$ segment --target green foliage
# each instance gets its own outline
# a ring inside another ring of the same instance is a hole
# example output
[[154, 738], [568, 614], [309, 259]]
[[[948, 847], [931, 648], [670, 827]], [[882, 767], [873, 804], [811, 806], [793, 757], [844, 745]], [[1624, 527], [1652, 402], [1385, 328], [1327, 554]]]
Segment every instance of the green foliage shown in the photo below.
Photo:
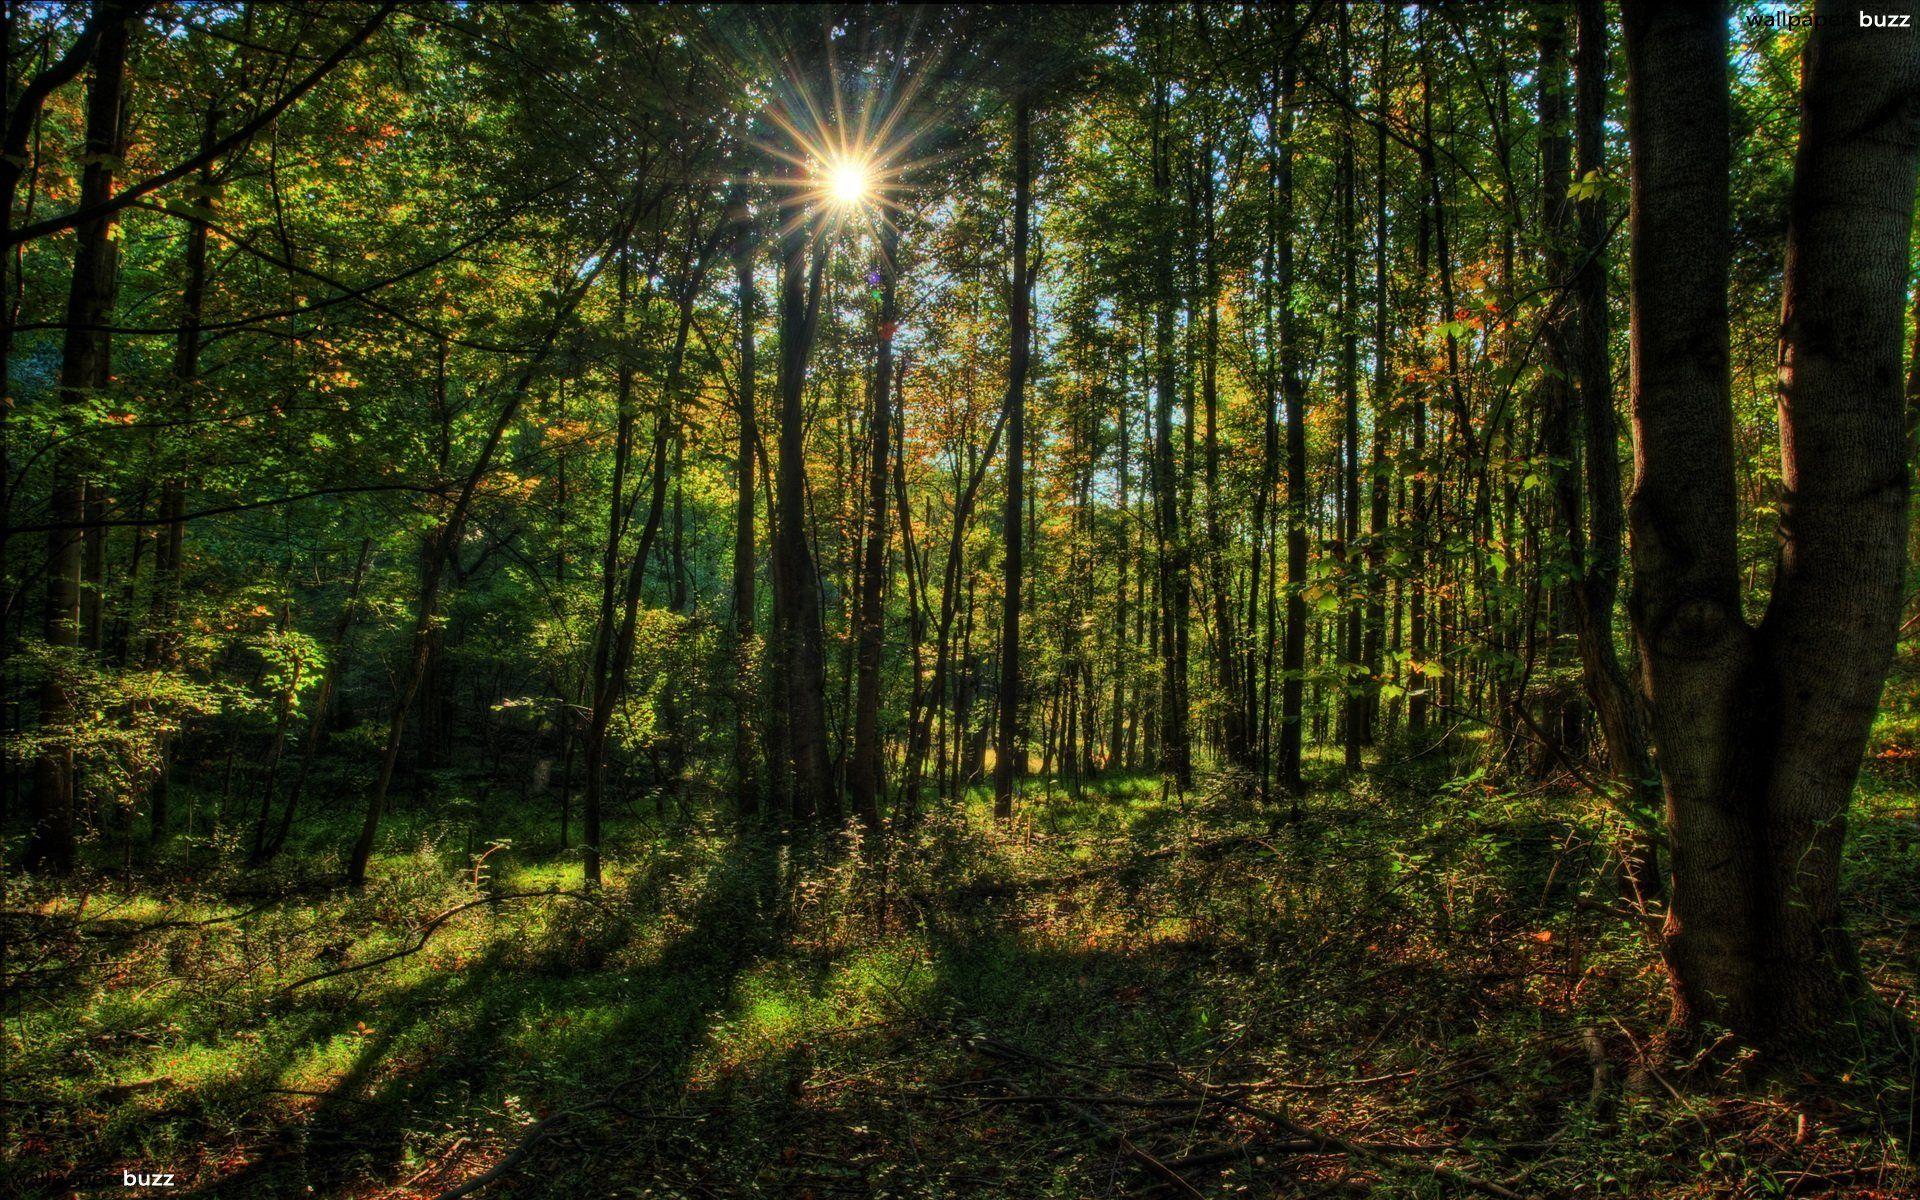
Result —
[[[421, 1173], [438, 1188], [472, 1175], [549, 1114], [578, 1110], [569, 1141], [542, 1141], [513, 1180], [523, 1194], [560, 1196], [630, 1167], [653, 1193], [858, 1187], [877, 1194], [1075, 1196], [1113, 1171], [1136, 1172], [1083, 1123], [996, 1096], [1100, 1092], [1165, 1095], [1161, 1063], [1272, 1095], [1297, 1121], [1378, 1144], [1432, 1145], [1406, 1168], [1265, 1152], [1260, 1129], [1194, 1119], [1133, 1134], [1165, 1160], [1242, 1141], [1247, 1152], [1195, 1177], [1220, 1196], [1285, 1172], [1357, 1172], [1391, 1194], [1427, 1195], [1432, 1164], [1541, 1191], [1628, 1197], [1687, 1196], [1702, 1183], [1758, 1194], [1883, 1153], [1867, 1121], [1900, 1080], [1869, 1058], [1815, 1100], [1798, 1083], [1696, 1074], [1679, 1094], [1616, 1091], [1665, 1000], [1632, 927], [1609, 913], [1612, 826], [1600, 811], [1565, 794], [1517, 793], [1429, 757], [1374, 790], [1314, 795], [1305, 822], [1274, 826], [1222, 780], [1208, 797], [1162, 799], [1152, 780], [1055, 799], [1034, 822], [997, 827], [981, 810], [941, 810], [880, 840], [855, 828], [792, 844], [696, 820], [620, 845], [603, 891], [571, 891], [567, 855], [539, 849], [546, 811], [511, 806], [479, 863], [449, 830], [404, 817], [367, 893], [303, 890], [296, 872], [262, 900], [256, 883], [218, 872], [161, 898], [140, 881], [63, 889], [13, 877], [1, 910], [22, 976], [7, 1021], [10, 1193], [35, 1196], [71, 1171], [159, 1160], [195, 1183], [348, 1194]], [[1851, 890], [1882, 914], [1862, 930], [1869, 963], [1913, 985], [1896, 943], [1919, 903], [1910, 791], [1875, 777], [1859, 808]], [[1610, 1072], [1610, 1111], [1587, 1105], [1596, 1061]], [[1811, 1112], [1820, 1136], [1793, 1139], [1795, 1112]], [[300, 1146], [284, 1157], [254, 1153], [278, 1137]], [[981, 1045], [1018, 1048], [1031, 1059], [994, 1058]], [[427, 918], [467, 905], [424, 939]], [[1910, 1180], [1911, 1168], [1892, 1158], [1885, 1180]]]

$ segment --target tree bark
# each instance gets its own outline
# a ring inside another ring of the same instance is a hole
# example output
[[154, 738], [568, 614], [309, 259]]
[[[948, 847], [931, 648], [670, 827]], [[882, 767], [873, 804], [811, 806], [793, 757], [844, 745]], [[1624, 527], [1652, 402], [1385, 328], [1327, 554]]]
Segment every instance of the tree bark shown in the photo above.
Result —
[[1170, 121], [1169, 85], [1163, 78], [1156, 85], [1152, 116], [1155, 217], [1158, 228], [1155, 281], [1155, 417], [1152, 473], [1160, 591], [1159, 638], [1162, 667], [1160, 686], [1160, 747], [1162, 772], [1183, 793], [1192, 783], [1184, 620], [1189, 609], [1191, 582], [1173, 445], [1173, 413], [1176, 378], [1175, 351], [1174, 209], [1171, 202]]
[[1756, 902], [1764, 888], [1749, 777], [1758, 765], [1735, 747], [1758, 714], [1753, 638], [1741, 612], [1729, 375], [1728, 79], [1726, 18], [1721, 4], [1667, 7], [1631, 1], [1623, 8], [1632, 142], [1632, 403], [1636, 448], [1636, 477], [1630, 511], [1635, 579], [1630, 605], [1641, 655], [1673, 846], [1674, 893], [1665, 931], [1665, 956], [1675, 984], [1675, 1024], [1719, 1016], [1741, 1029], [1761, 1023]]
[[[1662, 804], [1658, 777], [1653, 768], [1641, 708], [1615, 646], [1613, 627], [1623, 549], [1624, 515], [1610, 351], [1610, 318], [1607, 293], [1607, 215], [1604, 189], [1584, 185], [1573, 205], [1579, 228], [1572, 282], [1576, 316], [1568, 353], [1582, 419], [1586, 520], [1579, 518], [1581, 491], [1562, 487], [1557, 494], [1578, 575], [1570, 591], [1584, 686], [1599, 723], [1613, 777], [1627, 790], [1626, 802], [1635, 812], [1656, 813]], [[1604, 172], [1607, 51], [1606, 19], [1602, 0], [1577, 0], [1575, 68], [1575, 173], [1583, 185], [1598, 184]], [[1633, 835], [1623, 859], [1627, 897], [1643, 903], [1664, 893], [1654, 842], [1644, 835]]]
[[[79, 450], [64, 447], [54, 458], [48, 517], [57, 527], [47, 534], [47, 578], [42, 636], [52, 653], [40, 695], [40, 727], [50, 741], [36, 759], [32, 828], [24, 856], [27, 869], [63, 873], [73, 868], [75, 849], [74, 774], [72, 747], [60, 740], [74, 715], [66, 672], [81, 635], [83, 535], [77, 527], [85, 521], [90, 490], [85, 459]], [[59, 383], [62, 407], [74, 413], [110, 381], [110, 338], [103, 328], [110, 325], [118, 269], [113, 217], [109, 214], [78, 225]], [[84, 209], [109, 197], [120, 152], [127, 55], [133, 28], [132, 20], [109, 17], [103, 8], [86, 103], [86, 164], [82, 172], [80, 206]]]
[[1382, 22], [1380, 57], [1375, 69], [1376, 113], [1375, 145], [1376, 215], [1374, 263], [1374, 347], [1369, 504], [1369, 531], [1365, 549], [1368, 597], [1364, 653], [1367, 717], [1362, 736], [1370, 745], [1384, 716], [1380, 708], [1386, 628], [1386, 537], [1389, 513], [1388, 450], [1394, 402], [1390, 346], [1391, 316], [1388, 267], [1389, 213], [1387, 66], [1393, 22]]
[[870, 829], [878, 827], [883, 783], [879, 722], [882, 656], [884, 647], [884, 580], [888, 532], [891, 437], [894, 421], [891, 406], [898, 258], [898, 226], [882, 219], [878, 268], [881, 279], [876, 364], [869, 404], [868, 514], [856, 625], [856, 707], [848, 786], [854, 811]]
[[603, 768], [606, 720], [611, 710], [606, 701], [615, 633], [616, 605], [620, 581], [619, 553], [628, 521], [627, 478], [631, 463], [634, 427], [632, 349], [628, 335], [631, 282], [630, 247], [623, 245], [617, 251], [614, 323], [615, 341], [615, 438], [606, 532], [603, 543], [597, 620], [589, 684], [588, 730], [582, 749], [585, 778], [582, 807], [583, 869], [585, 882], [597, 885], [601, 879]]
[[732, 245], [739, 310], [739, 373], [737, 386], [736, 501], [735, 534], [733, 555], [734, 767], [737, 806], [742, 816], [758, 812], [760, 797], [752, 711], [758, 694], [755, 642], [756, 627], [755, 458], [758, 440], [755, 391], [757, 298], [754, 276], [754, 231], [744, 189], [736, 187], [729, 196]]
[[1291, 61], [1282, 72], [1274, 208], [1279, 237], [1276, 249], [1275, 290], [1280, 309], [1280, 387], [1286, 410], [1286, 620], [1282, 656], [1282, 684], [1279, 775], [1283, 787], [1296, 799], [1306, 790], [1302, 770], [1304, 723], [1304, 682], [1308, 609], [1304, 595], [1308, 574], [1309, 539], [1307, 527], [1309, 507], [1306, 441], [1306, 395], [1299, 330], [1293, 311], [1294, 239], [1293, 131], [1295, 116], [1295, 72]]
[[[1765, 923], [1767, 993], [1775, 1002], [1775, 1035], [1798, 1036], [1827, 1027], [1838, 1003], [1864, 989], [1839, 905], [1838, 883], [1847, 809], [1893, 654], [1902, 607], [1910, 485], [1908, 428], [1902, 388], [1904, 305], [1920, 139], [1920, 44], [1912, 2], [1881, 5], [1820, 4], [1824, 20], [1809, 39], [1804, 62], [1799, 145], [1788, 222], [1779, 403], [1783, 484], [1781, 549], [1773, 593], [1757, 642], [1776, 695], [1772, 720], [1778, 740], [1761, 803], [1770, 904]], [[1902, 28], [1863, 27], [1855, 11], [1905, 16]]]
[[[1352, 111], [1343, 107], [1336, 181], [1339, 212], [1339, 303], [1340, 349], [1337, 383], [1342, 397], [1342, 495], [1336, 555], [1340, 562], [1344, 635], [1342, 653], [1343, 743], [1345, 768], [1350, 772], [1360, 768], [1368, 710], [1363, 680], [1363, 607], [1355, 579], [1361, 572], [1359, 509], [1361, 497], [1359, 472], [1358, 323], [1355, 132]], [[1337, 20], [1342, 94], [1350, 97], [1353, 89], [1349, 28], [1349, 2], [1342, 0]]]
[[816, 227], [796, 193], [780, 205], [780, 353], [778, 379], [780, 417], [773, 558], [776, 618], [775, 637], [771, 652], [777, 704], [783, 704], [783, 745], [791, 816], [799, 822], [832, 815], [837, 803], [827, 749], [824, 643], [819, 578], [807, 527], [804, 396], [807, 365], [817, 317], [818, 277], [827, 254], [823, 246], [809, 269], [808, 248]]
[[1024, 475], [1025, 471], [1025, 397], [1029, 362], [1032, 283], [1027, 255], [1031, 181], [1030, 104], [1024, 88], [1014, 98], [1014, 214], [1009, 377], [1006, 398], [1008, 448], [1003, 536], [1005, 544], [1000, 662], [1000, 684], [994, 772], [995, 818], [1006, 819], [1012, 815], [1013, 792], [1024, 766], [1019, 724], [1021, 696], [1020, 621], [1022, 604]]
[[1852, 10], [1822, 3], [1803, 66], [1800, 143], [1790, 204], [1779, 381], [1783, 491], [1778, 572], [1766, 618], [1756, 630], [1741, 613], [1727, 344], [1729, 98], [1725, 15], [1717, 5], [1685, 10], [1636, 2], [1625, 6], [1633, 164], [1633, 399], [1638, 471], [1630, 515], [1635, 584], [1631, 600], [1672, 844], [1672, 896], [1663, 933], [1678, 1033], [1711, 1021], [1768, 1050], [1798, 1048], [1840, 1024], [1862, 985], [1838, 904], [1838, 876], [1847, 807], [1894, 644], [1904, 567], [1908, 479], [1901, 373], [1904, 292], [1920, 130], [1920, 56], [1911, 30], [1858, 27]]
[[[151, 608], [154, 628], [150, 636], [147, 655], [150, 668], [168, 670], [175, 664], [179, 642], [179, 581], [184, 549], [186, 480], [172, 474], [160, 484], [159, 515], [164, 521], [156, 545], [154, 593]], [[193, 389], [198, 385], [202, 326], [205, 301], [209, 223], [199, 216], [189, 217], [185, 249], [181, 326], [176, 343], [174, 382], [179, 394], [174, 399], [174, 410], [183, 417], [193, 410]], [[166, 835], [171, 737], [162, 736], [156, 752], [158, 763], [149, 794], [150, 840], [156, 844]], [[198, 174], [202, 192], [197, 207], [211, 211], [214, 173], [210, 164]], [[218, 108], [210, 103], [203, 128], [203, 144], [212, 143], [217, 133]]]

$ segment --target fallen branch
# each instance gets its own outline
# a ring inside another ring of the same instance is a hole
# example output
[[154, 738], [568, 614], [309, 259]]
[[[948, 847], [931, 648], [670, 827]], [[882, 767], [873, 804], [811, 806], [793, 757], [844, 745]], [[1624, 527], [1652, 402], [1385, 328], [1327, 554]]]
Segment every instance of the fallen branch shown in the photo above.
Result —
[[518, 1164], [561, 1123], [589, 1109], [609, 1103], [604, 1101], [584, 1108], [559, 1111], [535, 1123], [508, 1152], [503, 1158], [481, 1174], [437, 1194], [433, 1200], [455, 1200], [472, 1194], [498, 1180]]
[[1352, 1087], [1363, 1087], [1418, 1078], [1420, 1072], [1415, 1070], [1352, 1079], [1305, 1082], [1278, 1082], [1265, 1086], [1273, 1089], [1300, 1092], [1319, 1092]]
[[399, 1185], [402, 1191], [409, 1189], [426, 1177], [444, 1168], [448, 1161], [470, 1141], [467, 1136], [463, 1135], [455, 1139], [447, 1149], [435, 1157], [433, 1161]]
[[1131, 1140], [1125, 1132], [1108, 1122], [1091, 1109], [1075, 1101], [1062, 1099], [1060, 1107], [1103, 1134], [1121, 1150], [1172, 1185], [1183, 1194], [1199, 1199], [1203, 1196], [1185, 1177]]
[[1307, 1125], [1285, 1115], [1231, 1096], [1218, 1094], [1201, 1082], [1192, 1080], [1182, 1072], [1175, 1070], [1169, 1073], [1176, 1083], [1194, 1093], [1214, 1098], [1217, 1102], [1264, 1121], [1298, 1137], [1309, 1140], [1325, 1149], [1342, 1153], [1385, 1168], [1411, 1174], [1429, 1175], [1442, 1181], [1496, 1197], [1500, 1200], [1526, 1200], [1523, 1196], [1497, 1183], [1460, 1172], [1438, 1164], [1419, 1164], [1406, 1162], [1364, 1143], [1350, 1141]]
[[1021, 1093], [1001, 1095], [985, 1094], [975, 1095], [919, 1092], [898, 1094], [945, 1102], [972, 1102], [986, 1105], [1007, 1104], [1058, 1105], [1073, 1103], [1127, 1108], [1180, 1109], [1193, 1116], [1197, 1107], [1191, 1100], [1115, 1094], [1093, 1094]]
[[557, 897], [585, 900], [594, 899], [586, 893], [561, 889], [549, 889], [540, 891], [507, 894], [477, 898], [455, 906], [435, 915], [416, 929], [416, 938], [412, 944], [390, 953], [356, 963], [347, 964], [311, 975], [285, 985], [282, 993], [289, 993], [303, 986], [380, 966], [418, 953], [444, 924], [459, 913], [484, 905], [491, 905], [517, 900]]
[[[432, 1200], [459, 1200], [486, 1187], [502, 1178], [567, 1121], [600, 1109], [612, 1108], [633, 1119], [650, 1120], [673, 1120], [671, 1116], [636, 1113], [618, 1100], [619, 1094], [652, 1076], [658, 1067], [650, 1067], [615, 1084], [599, 1098], [571, 1108], [560, 1110], [533, 1124], [500, 1160], [481, 1174], [436, 1194]], [[442, 1158], [442, 1163], [452, 1154], [450, 1149]]]
[[[1503, 1200], [1522, 1200], [1526, 1198], [1498, 1184], [1436, 1164], [1407, 1163], [1375, 1146], [1338, 1137], [1302, 1123], [1287, 1116], [1239, 1098], [1239, 1088], [1223, 1089], [1193, 1079], [1178, 1068], [1170, 1064], [1145, 1069], [1171, 1081], [1204, 1103], [1209, 1100], [1254, 1117], [1327, 1150], [1364, 1160], [1390, 1170], [1429, 1176], [1457, 1186], [1469, 1188]], [[1071, 1066], [993, 1039], [977, 1039], [974, 1047], [996, 1057], [1060, 1066]]]

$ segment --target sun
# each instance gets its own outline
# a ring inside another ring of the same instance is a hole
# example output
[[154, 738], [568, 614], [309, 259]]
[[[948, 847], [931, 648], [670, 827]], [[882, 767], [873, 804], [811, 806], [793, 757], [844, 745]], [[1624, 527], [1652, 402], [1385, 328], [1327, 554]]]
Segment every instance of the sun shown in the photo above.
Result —
[[828, 171], [826, 183], [829, 196], [836, 205], [843, 207], [857, 206], [869, 198], [872, 191], [871, 169], [865, 161], [857, 158], [847, 158], [833, 164]]

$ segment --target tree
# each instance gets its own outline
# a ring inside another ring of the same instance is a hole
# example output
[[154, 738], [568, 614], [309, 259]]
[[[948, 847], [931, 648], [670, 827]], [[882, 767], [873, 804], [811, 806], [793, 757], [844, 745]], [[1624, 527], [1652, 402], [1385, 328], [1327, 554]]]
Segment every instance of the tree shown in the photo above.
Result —
[[1181, 477], [1176, 471], [1173, 444], [1173, 413], [1176, 387], [1174, 241], [1177, 228], [1172, 200], [1170, 101], [1168, 80], [1159, 77], [1156, 81], [1151, 113], [1155, 224], [1159, 237], [1155, 257], [1153, 326], [1155, 389], [1152, 464], [1160, 603], [1159, 642], [1161, 663], [1159, 727], [1163, 773], [1181, 792], [1193, 786], [1190, 744], [1186, 623], [1190, 606], [1191, 580], [1180, 499]]
[[882, 217], [876, 269], [880, 278], [876, 362], [869, 400], [868, 432], [867, 533], [861, 570], [856, 653], [858, 674], [855, 725], [849, 781], [854, 812], [872, 829], [880, 820], [879, 801], [884, 789], [880, 737], [880, 678], [884, 636], [884, 589], [887, 552], [891, 440], [895, 417], [891, 406], [894, 360], [893, 342], [897, 319], [897, 282], [899, 243], [897, 224]]
[[[49, 648], [68, 653], [48, 662], [40, 696], [40, 722], [47, 742], [36, 759], [34, 798], [35, 819], [26, 854], [27, 866], [65, 873], [73, 867], [75, 848], [73, 758], [66, 727], [75, 717], [69, 694], [70, 651], [82, 642], [83, 625], [95, 630], [92, 647], [97, 650], [99, 574], [83, 581], [83, 527], [91, 504], [98, 513], [98, 496], [91, 496], [86, 460], [79, 452], [62, 448], [55, 460], [48, 516], [58, 527], [48, 532], [44, 638]], [[78, 224], [60, 372], [61, 400], [68, 410], [78, 410], [110, 382], [110, 327], [118, 269], [114, 216], [109, 211]], [[87, 163], [83, 169], [80, 209], [98, 208], [110, 195], [123, 138], [126, 64], [134, 30], [130, 11], [112, 7], [97, 13], [92, 77], [87, 92], [85, 116]], [[83, 620], [90, 607], [95, 620]]]
[[[1660, 798], [1639, 704], [1615, 646], [1613, 623], [1622, 558], [1624, 525], [1612, 367], [1609, 350], [1610, 318], [1607, 295], [1607, 221], [1604, 150], [1608, 60], [1605, 12], [1598, 0], [1578, 0], [1576, 53], [1575, 170], [1579, 183], [1571, 203], [1577, 218], [1577, 250], [1572, 272], [1574, 332], [1564, 351], [1579, 398], [1583, 495], [1572, 471], [1562, 476], [1555, 491], [1572, 559], [1581, 567], [1569, 590], [1585, 689], [1604, 737], [1611, 774], [1626, 790], [1626, 802], [1636, 815], [1657, 813]], [[1629, 898], [1641, 902], [1663, 891], [1654, 843], [1639, 836], [1626, 854], [1624, 880]], [[1576, 451], [1572, 438], [1563, 433], [1564, 452], [1570, 459]], [[1571, 411], [1560, 418], [1571, 425]]]
[[1906, 99], [1920, 89], [1920, 45], [1911, 31], [1860, 27], [1834, 4], [1820, 4], [1802, 69], [1800, 136], [1790, 203], [1781, 346], [1780, 421], [1784, 496], [1777, 581], [1763, 620], [1750, 626], [1741, 603], [1727, 355], [1728, 64], [1725, 14], [1716, 5], [1685, 9], [1631, 2], [1625, 9], [1633, 173], [1633, 413], [1639, 466], [1630, 510], [1635, 578], [1632, 604], [1672, 845], [1672, 890], [1663, 939], [1679, 1030], [1711, 1021], [1778, 1051], [1826, 1032], [1862, 986], [1837, 899], [1845, 813], [1898, 627], [1909, 482], [1900, 375], [1908, 241], [1920, 142], [1920, 115]]
[[782, 724], [783, 784], [792, 818], [804, 821], [835, 816], [838, 800], [831, 783], [825, 711], [825, 661], [819, 575], [807, 530], [804, 400], [808, 360], [817, 326], [820, 284], [828, 251], [804, 200], [804, 177], [790, 177], [779, 208], [779, 307], [780, 353], [777, 386], [780, 403], [775, 516], [773, 526], [774, 635], [768, 648], [773, 670], [776, 717]]
[[737, 804], [744, 815], [758, 811], [760, 798], [753, 731], [755, 701], [759, 693], [754, 645], [756, 625], [755, 456], [758, 451], [756, 403], [756, 339], [757, 299], [754, 272], [755, 234], [744, 189], [736, 186], [729, 198], [729, 216], [733, 231], [732, 247], [739, 312], [739, 366], [735, 397], [737, 432], [735, 455], [736, 494], [732, 584], [734, 650], [734, 771]]
[[1006, 395], [1007, 463], [1005, 507], [1003, 516], [1004, 586], [1000, 644], [1000, 685], [995, 745], [995, 816], [1003, 820], [1011, 816], [1014, 787], [1023, 770], [1024, 749], [1020, 738], [1021, 671], [1020, 621], [1022, 598], [1026, 455], [1025, 413], [1030, 341], [1031, 266], [1028, 260], [1028, 232], [1031, 184], [1030, 100], [1024, 82], [1017, 85], [1013, 103], [1014, 159], [1013, 268], [1010, 307], [1010, 354]]

